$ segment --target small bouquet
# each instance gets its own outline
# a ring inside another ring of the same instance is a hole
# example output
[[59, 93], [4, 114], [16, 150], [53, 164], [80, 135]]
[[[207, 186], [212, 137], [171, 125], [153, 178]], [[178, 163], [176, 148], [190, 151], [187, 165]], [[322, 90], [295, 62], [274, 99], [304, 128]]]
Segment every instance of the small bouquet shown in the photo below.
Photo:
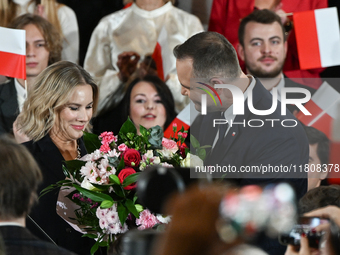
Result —
[[188, 132], [183, 129], [178, 130], [176, 125], [172, 126], [174, 134], [170, 139], [164, 138], [162, 129], [158, 126], [147, 129], [140, 125], [140, 136], [132, 122], [129, 118], [121, 128], [117, 136], [110, 132], [104, 132], [99, 137], [93, 134], [84, 133], [84, 142], [89, 153], [78, 160], [66, 161], [63, 169], [66, 179], [48, 187], [42, 191], [42, 195], [57, 187], [61, 187], [57, 209], [58, 213], [76, 229], [88, 237], [97, 240], [91, 251], [92, 255], [101, 246], [108, 246], [114, 241], [116, 236], [125, 232], [130, 228], [145, 229], [155, 227], [160, 224], [167, 224], [171, 218], [160, 215], [155, 215], [138, 203], [137, 196], [135, 190], [137, 183], [138, 175], [150, 165], [161, 165], [167, 167], [190, 167], [190, 158], [199, 157], [190, 154], [184, 142]]

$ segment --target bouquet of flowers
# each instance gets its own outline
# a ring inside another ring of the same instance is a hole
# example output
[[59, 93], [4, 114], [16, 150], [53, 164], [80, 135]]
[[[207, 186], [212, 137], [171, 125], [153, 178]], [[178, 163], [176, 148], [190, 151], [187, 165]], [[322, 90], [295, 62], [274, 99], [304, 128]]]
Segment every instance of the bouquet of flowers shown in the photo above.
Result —
[[58, 201], [59, 207], [66, 209], [72, 208], [73, 215], [63, 219], [72, 222], [85, 236], [95, 239], [96, 243], [91, 250], [91, 255], [101, 246], [109, 246], [115, 239], [116, 235], [126, 232], [131, 227], [142, 229], [155, 227], [160, 224], [168, 223], [171, 218], [160, 215], [155, 215], [138, 203], [135, 190], [137, 183], [138, 175], [150, 165], [159, 165], [171, 167], [190, 167], [190, 158], [195, 160], [195, 164], [204, 162], [194, 155], [190, 155], [189, 151], [184, 142], [188, 132], [183, 129], [178, 130], [176, 125], [172, 126], [174, 134], [170, 139], [164, 138], [162, 129], [158, 126], [147, 129], [140, 125], [140, 136], [132, 122], [129, 118], [123, 125], [116, 136], [111, 132], [104, 132], [99, 137], [93, 134], [84, 133], [84, 142], [89, 154], [78, 160], [66, 161], [63, 169], [66, 179], [48, 187], [42, 191], [42, 195], [57, 187], [61, 187], [60, 194], [66, 192], [67, 202], [64, 195], [59, 195], [59, 199], [65, 202]]

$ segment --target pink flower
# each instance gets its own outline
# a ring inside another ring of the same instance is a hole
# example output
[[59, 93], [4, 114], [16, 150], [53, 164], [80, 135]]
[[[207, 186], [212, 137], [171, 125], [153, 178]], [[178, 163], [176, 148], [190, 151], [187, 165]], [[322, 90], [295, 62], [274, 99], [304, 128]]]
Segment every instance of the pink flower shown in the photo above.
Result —
[[140, 230], [142, 230], [154, 227], [156, 224], [160, 223], [160, 222], [155, 215], [153, 215], [148, 209], [144, 209], [140, 214], [138, 219], [136, 219], [136, 224], [139, 225], [138, 228]]
[[162, 146], [166, 149], [172, 151], [174, 154], [178, 149], [178, 147], [176, 142], [172, 140], [165, 138], [163, 138], [162, 141]]
[[173, 123], [173, 127], [177, 128], [177, 123]]
[[123, 143], [118, 146], [118, 150], [122, 152], [124, 152], [129, 148]]
[[117, 139], [113, 134], [113, 132], [106, 132], [106, 131], [100, 134], [102, 135], [98, 136], [103, 139], [102, 140], [101, 143], [103, 144], [107, 143], [109, 144], [113, 142], [113, 141], [117, 141]]
[[111, 150], [111, 149], [108, 143], [105, 143], [101, 145], [100, 150], [102, 152], [106, 153]]
[[188, 134], [188, 133], [183, 132], [182, 134], [181, 134], [183, 138], [186, 138]]

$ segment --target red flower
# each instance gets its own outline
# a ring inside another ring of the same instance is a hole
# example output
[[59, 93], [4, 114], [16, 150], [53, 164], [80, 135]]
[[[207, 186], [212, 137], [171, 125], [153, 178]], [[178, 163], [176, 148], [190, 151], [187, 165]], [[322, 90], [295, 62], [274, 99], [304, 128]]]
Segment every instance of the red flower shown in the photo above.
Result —
[[[123, 169], [119, 172], [118, 177], [121, 183], [123, 183], [124, 179], [128, 176], [137, 172], [132, 168], [126, 168], [124, 169]], [[137, 184], [135, 183], [133, 183], [123, 188], [126, 190], [130, 190], [135, 188]]]
[[141, 158], [140, 154], [137, 150], [133, 149], [129, 149], [124, 152], [124, 160], [125, 166], [129, 166], [136, 167], [138, 166], [141, 160]]
[[186, 158], [185, 149], [188, 147], [184, 144], [183, 144], [179, 146], [181, 156], [184, 158]]

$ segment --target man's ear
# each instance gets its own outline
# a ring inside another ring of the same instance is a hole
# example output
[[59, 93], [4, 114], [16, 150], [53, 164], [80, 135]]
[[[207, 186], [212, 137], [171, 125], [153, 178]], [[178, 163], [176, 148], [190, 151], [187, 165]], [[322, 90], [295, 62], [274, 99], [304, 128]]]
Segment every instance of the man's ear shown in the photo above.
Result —
[[244, 53], [244, 49], [242, 45], [239, 43], [237, 45], [237, 52], [239, 56], [242, 61], [245, 61]]
[[222, 88], [215, 88], [215, 86], [213, 85], [218, 84], [225, 84], [225, 82], [220, 79], [221, 78], [215, 77], [210, 79], [210, 84], [212, 84], [215, 89], [220, 96], [222, 92]]

